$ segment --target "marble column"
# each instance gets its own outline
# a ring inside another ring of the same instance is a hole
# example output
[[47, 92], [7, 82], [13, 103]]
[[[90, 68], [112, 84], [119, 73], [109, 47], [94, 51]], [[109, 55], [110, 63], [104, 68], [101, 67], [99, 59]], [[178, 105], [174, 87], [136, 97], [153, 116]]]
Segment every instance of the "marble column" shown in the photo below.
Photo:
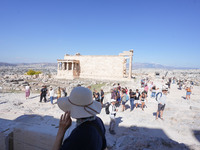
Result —
[[67, 61], [67, 70], [69, 70], [69, 63]]
[[130, 80], [132, 77], [132, 64], [133, 54], [133, 50], [130, 50], [129, 61], [129, 76]]
[[72, 70], [74, 70], [74, 63], [72, 61]]

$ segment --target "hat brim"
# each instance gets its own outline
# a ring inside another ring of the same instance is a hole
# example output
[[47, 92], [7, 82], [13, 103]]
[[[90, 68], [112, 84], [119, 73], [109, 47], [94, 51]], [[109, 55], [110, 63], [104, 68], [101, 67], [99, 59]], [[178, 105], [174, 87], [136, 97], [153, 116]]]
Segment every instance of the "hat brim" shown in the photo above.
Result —
[[[71, 117], [74, 118], [84, 118], [88, 117], [93, 116], [100, 113], [102, 108], [102, 106], [100, 102], [95, 101], [94, 100], [92, 104], [87, 107], [85, 107], [85, 110], [83, 106], [78, 106], [74, 105], [69, 102], [69, 98], [67, 97], [62, 97], [57, 100], [57, 103], [60, 109], [64, 111], [64, 112], [69, 111], [70, 111]], [[93, 111], [94, 110], [96, 111]]]

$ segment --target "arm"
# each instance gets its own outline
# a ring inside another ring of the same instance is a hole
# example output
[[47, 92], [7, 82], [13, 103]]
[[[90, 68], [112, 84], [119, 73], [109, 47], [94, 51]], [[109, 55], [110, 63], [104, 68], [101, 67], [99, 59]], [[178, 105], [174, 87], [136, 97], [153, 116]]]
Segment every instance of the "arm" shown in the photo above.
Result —
[[66, 112], [64, 113], [66, 114], [62, 115], [61, 116], [59, 124], [59, 128], [56, 138], [54, 145], [52, 149], [53, 150], [59, 150], [61, 146], [63, 139], [64, 136], [66, 131], [71, 125], [72, 121], [70, 117], [70, 112]]

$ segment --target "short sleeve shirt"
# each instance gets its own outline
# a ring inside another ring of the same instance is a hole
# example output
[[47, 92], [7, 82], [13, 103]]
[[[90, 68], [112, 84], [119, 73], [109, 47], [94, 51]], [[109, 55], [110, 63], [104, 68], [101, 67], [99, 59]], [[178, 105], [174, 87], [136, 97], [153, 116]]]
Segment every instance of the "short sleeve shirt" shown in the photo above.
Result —
[[93, 121], [90, 121], [94, 124], [99, 128], [102, 134], [101, 136], [99, 132], [93, 125], [92, 125], [85, 123], [83, 123], [74, 129], [68, 138], [66, 139], [65, 140], [60, 150], [103, 150], [107, 147], [105, 135], [105, 129], [104, 125], [102, 121], [99, 117], [95, 117], [97, 118]]

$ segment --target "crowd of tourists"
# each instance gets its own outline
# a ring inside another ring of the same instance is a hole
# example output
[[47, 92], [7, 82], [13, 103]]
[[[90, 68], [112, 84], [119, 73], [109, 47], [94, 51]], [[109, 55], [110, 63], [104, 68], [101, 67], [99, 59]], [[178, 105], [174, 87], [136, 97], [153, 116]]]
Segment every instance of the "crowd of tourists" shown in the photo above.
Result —
[[[52, 150], [56, 150], [61, 149], [61, 150], [68, 149], [72, 149], [76, 150], [83, 149], [89, 149], [102, 150], [106, 149], [107, 145], [105, 134], [105, 127], [101, 119], [95, 115], [100, 113], [103, 105], [104, 95], [103, 89], [99, 92], [96, 90], [91, 91], [91, 87], [84, 88], [86, 87], [76, 86], [71, 92], [69, 97], [65, 96], [58, 99], [57, 103], [58, 103], [59, 108], [65, 112], [60, 118], [59, 127], [55, 142]], [[130, 111], [132, 111], [136, 108], [140, 108], [144, 111], [147, 102], [148, 94], [151, 98], [155, 98], [158, 102], [156, 116], [156, 121], [159, 117], [163, 121], [163, 112], [165, 108], [167, 97], [169, 87], [170, 88], [171, 84], [170, 80], [162, 87], [161, 92], [158, 92], [158, 88], [151, 82], [148, 83], [143, 80], [141, 85], [142, 89], [140, 93], [139, 89], [133, 90], [126, 87], [122, 88], [119, 83], [115, 88], [111, 89], [111, 93], [110, 102], [105, 108], [107, 114], [109, 114], [110, 120], [110, 125], [109, 130], [110, 134], [116, 134], [115, 129], [116, 123], [115, 118], [119, 108], [121, 107], [122, 112], [126, 110], [126, 103], [130, 100]], [[62, 143], [65, 133], [71, 125], [72, 121], [71, 117], [76, 119], [76, 127], [66, 139]], [[187, 94], [192, 94], [186, 87]], [[150, 94], [147, 92], [151, 92]]]

